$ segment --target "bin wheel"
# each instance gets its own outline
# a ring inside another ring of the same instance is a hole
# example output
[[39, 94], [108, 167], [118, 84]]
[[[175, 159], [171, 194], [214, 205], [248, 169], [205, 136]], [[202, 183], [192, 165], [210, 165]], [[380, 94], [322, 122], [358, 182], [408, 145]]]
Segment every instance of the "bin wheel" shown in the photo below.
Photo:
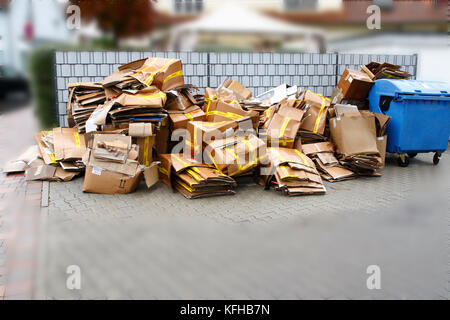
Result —
[[408, 153], [408, 157], [411, 158], [412, 158], [416, 157], [418, 153], [416, 152], [412, 153]]
[[433, 157], [433, 163], [436, 165], [439, 163], [441, 154], [439, 153], [435, 153]]
[[399, 166], [402, 167], [407, 167], [409, 164], [409, 157], [407, 155], [403, 154], [402, 154], [398, 156], [397, 161]]

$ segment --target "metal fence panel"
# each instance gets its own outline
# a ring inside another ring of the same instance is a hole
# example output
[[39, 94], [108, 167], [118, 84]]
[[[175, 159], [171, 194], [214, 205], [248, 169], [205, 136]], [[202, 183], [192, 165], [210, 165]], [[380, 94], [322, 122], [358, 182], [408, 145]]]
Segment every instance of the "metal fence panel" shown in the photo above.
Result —
[[227, 53], [205, 52], [133, 52], [99, 51], [55, 51], [54, 64], [56, 95], [56, 112], [59, 124], [63, 126], [67, 126], [66, 108], [68, 100], [67, 84], [74, 82], [99, 81], [116, 70], [118, 66], [131, 61], [153, 56], [171, 58], [178, 58], [182, 60], [185, 82], [195, 85], [201, 88], [210, 87], [216, 87], [227, 77], [236, 79], [253, 91], [256, 95], [283, 83], [299, 86], [327, 96], [331, 94], [345, 68], [359, 69], [361, 64], [366, 64], [372, 61], [385, 61], [401, 65], [403, 69], [416, 76], [417, 55], [382, 55], [329, 53], [325, 54], [295, 53]]

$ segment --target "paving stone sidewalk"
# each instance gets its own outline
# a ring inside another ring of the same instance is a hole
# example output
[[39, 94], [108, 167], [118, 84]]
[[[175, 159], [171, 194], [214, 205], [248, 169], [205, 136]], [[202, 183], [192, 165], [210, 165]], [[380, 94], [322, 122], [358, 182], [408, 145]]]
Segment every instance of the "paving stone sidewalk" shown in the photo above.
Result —
[[[42, 182], [26, 182], [23, 174], [13, 174], [7, 175], [0, 172], [0, 299], [31, 299], [34, 295], [36, 280], [36, 271], [38, 258], [39, 234], [41, 223], [41, 202]], [[33, 106], [19, 106], [12, 103], [6, 106], [5, 101], [0, 107], [0, 167], [6, 162], [18, 156], [34, 143], [33, 135], [36, 130], [36, 122], [33, 116]]]
[[[81, 193], [82, 178], [66, 183], [51, 183], [49, 206], [46, 213], [47, 221], [43, 282], [39, 297], [50, 299], [117, 299], [241, 298], [338, 299], [419, 298], [448, 299], [448, 247], [450, 158], [447, 152], [437, 167], [432, 164], [431, 154], [420, 155], [406, 168], [398, 168], [394, 158], [390, 158], [381, 178], [365, 178], [327, 185], [327, 195], [287, 198], [274, 191], [264, 191], [257, 185], [240, 186], [235, 196], [188, 200], [161, 184], [148, 191], [142, 184], [135, 193], [127, 195], [98, 195]], [[66, 286], [66, 268], [71, 265], [80, 266], [82, 276], [82, 290], [68, 290]], [[379, 265], [382, 273], [382, 290], [368, 290], [366, 269], [369, 265]]]

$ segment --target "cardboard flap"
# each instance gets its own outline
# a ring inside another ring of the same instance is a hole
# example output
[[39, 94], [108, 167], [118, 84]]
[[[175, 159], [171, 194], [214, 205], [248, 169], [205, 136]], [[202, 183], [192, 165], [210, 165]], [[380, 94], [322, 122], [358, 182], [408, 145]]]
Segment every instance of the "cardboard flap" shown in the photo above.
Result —
[[25, 170], [25, 179], [26, 181], [39, 180], [48, 180], [52, 179], [54, 175], [56, 170], [56, 166], [44, 165], [40, 165], [42, 166], [31, 167]]
[[54, 144], [55, 160], [61, 160], [80, 159], [84, 154], [86, 150], [85, 142], [83, 134], [79, 134], [76, 128], [54, 128], [53, 131]]
[[177, 173], [188, 168], [193, 167], [200, 167], [198, 166], [208, 167], [209, 165], [195, 161], [194, 159], [190, 158], [187, 157], [182, 154], [171, 154], [171, 160], [172, 166]]
[[270, 147], [267, 149], [270, 156], [270, 160], [274, 166], [277, 166], [289, 163], [295, 163], [306, 166], [315, 169], [315, 165], [311, 159], [299, 151], [295, 149], [283, 148], [274, 148]]
[[332, 142], [319, 142], [321, 143], [307, 144], [303, 145], [302, 147], [303, 153], [309, 156], [309, 155], [313, 155], [318, 153], [329, 152], [334, 152], [334, 146]]
[[136, 106], [155, 107], [159, 108], [163, 107], [167, 99], [166, 94], [155, 87], [152, 86], [139, 91], [135, 94], [127, 93], [122, 93], [119, 97], [115, 99], [115, 102], [123, 106]]
[[375, 119], [374, 115], [348, 116], [345, 114], [339, 118], [334, 118], [330, 119], [330, 128], [332, 140], [336, 146], [338, 153], [344, 156], [350, 156], [367, 153], [368, 154], [377, 154], [378, 150], [376, 144], [376, 132]]
[[154, 162], [144, 169], [144, 177], [147, 187], [150, 188], [154, 185], [159, 181], [159, 168], [160, 162]]

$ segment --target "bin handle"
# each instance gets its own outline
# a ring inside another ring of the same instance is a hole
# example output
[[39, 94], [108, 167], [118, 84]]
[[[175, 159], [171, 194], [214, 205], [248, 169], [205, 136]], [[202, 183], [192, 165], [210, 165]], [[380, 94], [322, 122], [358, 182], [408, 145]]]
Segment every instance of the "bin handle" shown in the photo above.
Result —
[[412, 100], [436, 100], [436, 97], [440, 97], [439, 101], [450, 101], [450, 94], [446, 93], [435, 93], [419, 94], [418, 96], [417, 92], [396, 92], [393, 98], [397, 101], [401, 101], [405, 99]]

